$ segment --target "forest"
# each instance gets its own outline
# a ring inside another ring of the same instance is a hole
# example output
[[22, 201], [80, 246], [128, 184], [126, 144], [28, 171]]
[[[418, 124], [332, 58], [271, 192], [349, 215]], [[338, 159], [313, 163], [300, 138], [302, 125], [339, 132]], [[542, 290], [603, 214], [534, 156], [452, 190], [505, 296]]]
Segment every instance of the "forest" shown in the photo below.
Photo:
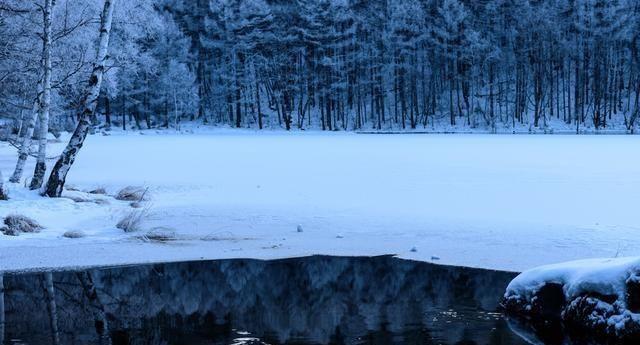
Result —
[[[115, 9], [111, 42], [96, 113], [91, 118], [92, 127], [132, 129], [175, 127], [187, 121], [218, 126], [259, 129], [265, 128], [374, 131], [427, 129], [444, 131], [481, 130], [493, 132], [517, 130], [561, 131], [616, 130], [633, 133], [638, 122], [640, 90], [639, 65], [640, 3], [633, 0], [266, 0], [141, 0], [119, 2]], [[97, 38], [101, 1], [54, 0], [48, 12], [44, 1], [0, 0], [0, 114], [5, 130], [21, 135], [27, 119], [47, 105], [51, 115], [34, 123], [49, 121], [50, 131], [73, 130], [82, 110], [82, 98], [98, 49]]]

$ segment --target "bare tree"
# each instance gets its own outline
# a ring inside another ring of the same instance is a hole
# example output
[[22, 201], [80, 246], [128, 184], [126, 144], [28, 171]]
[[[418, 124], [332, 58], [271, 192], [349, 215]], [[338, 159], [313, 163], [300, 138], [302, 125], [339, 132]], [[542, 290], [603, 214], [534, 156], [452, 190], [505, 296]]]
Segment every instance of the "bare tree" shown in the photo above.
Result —
[[83, 101], [83, 110], [79, 117], [79, 121], [73, 134], [69, 142], [52, 170], [51, 174], [47, 183], [44, 194], [50, 197], [59, 197], [62, 192], [68, 172], [75, 160], [77, 154], [83, 145], [91, 125], [91, 119], [94, 115], [97, 104], [103, 77], [106, 65], [113, 14], [115, 0], [104, 0], [104, 6], [101, 18], [99, 41], [98, 52], [84, 100]]
[[32, 111], [23, 122], [24, 130], [18, 146], [19, 151], [18, 158], [14, 171], [10, 179], [11, 182], [16, 183], [20, 182], [23, 174], [25, 164], [30, 154], [32, 140], [37, 118], [40, 122], [39, 133], [39, 146], [38, 159], [35, 172], [34, 177], [39, 177], [39, 181], [32, 181], [31, 185], [31, 189], [36, 189], [41, 186], [43, 177], [46, 170], [45, 158], [46, 154], [46, 134], [48, 131], [48, 122], [51, 99], [51, 54], [52, 32], [52, 20], [53, 0], [44, 0], [44, 5], [40, 7], [43, 17], [43, 31], [40, 37], [42, 41], [42, 49], [41, 66], [43, 75], [40, 78], [37, 87], [37, 95], [34, 101]]
[[19, 183], [22, 177], [26, 161], [30, 155], [31, 139], [33, 135], [36, 120], [39, 110], [40, 101], [42, 85], [42, 80], [39, 80], [37, 87], [37, 96], [33, 103], [33, 107], [31, 113], [27, 115], [25, 119], [23, 119], [23, 133], [18, 145], [18, 159], [13, 173], [9, 180], [11, 183]]
[[40, 102], [38, 116], [39, 121], [38, 136], [38, 149], [37, 160], [33, 177], [30, 186], [30, 190], [39, 189], [42, 185], [46, 169], [46, 155], [47, 137], [49, 126], [49, 116], [51, 100], [51, 76], [52, 72], [51, 59], [52, 27], [52, 20], [53, 0], [44, 0], [46, 4], [42, 7], [44, 28], [42, 38], [43, 44], [43, 55], [42, 62], [44, 73], [42, 80], [43, 86], [42, 95], [39, 99]]

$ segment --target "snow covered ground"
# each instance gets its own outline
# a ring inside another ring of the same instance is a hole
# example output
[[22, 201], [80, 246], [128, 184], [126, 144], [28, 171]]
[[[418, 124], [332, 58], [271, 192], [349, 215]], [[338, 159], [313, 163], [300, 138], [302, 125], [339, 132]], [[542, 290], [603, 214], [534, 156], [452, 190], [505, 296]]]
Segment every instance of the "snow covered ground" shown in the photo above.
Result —
[[[397, 254], [401, 257], [447, 264], [518, 271], [541, 265], [576, 259], [640, 255], [640, 218], [637, 211], [640, 198], [640, 139], [636, 136], [423, 135], [371, 135], [343, 133], [298, 133], [216, 130], [201, 133], [151, 132], [90, 136], [69, 175], [68, 184], [85, 191], [102, 186], [112, 194], [129, 185], [150, 187], [149, 214], [139, 233], [125, 233], [114, 226], [131, 209], [127, 203], [110, 199], [108, 204], [78, 203], [68, 199], [44, 199], [15, 185], [9, 185], [12, 201], [0, 203], [0, 216], [18, 212], [34, 218], [47, 228], [40, 233], [12, 237], [0, 235], [0, 271], [40, 268], [243, 257], [267, 259], [316, 254], [355, 255]], [[172, 229], [179, 241], [160, 243], [139, 240], [137, 236], [156, 226]], [[0, 167], [7, 178], [15, 162], [15, 148], [0, 142]], [[69, 230], [82, 230], [87, 236], [78, 240], [61, 236]]]

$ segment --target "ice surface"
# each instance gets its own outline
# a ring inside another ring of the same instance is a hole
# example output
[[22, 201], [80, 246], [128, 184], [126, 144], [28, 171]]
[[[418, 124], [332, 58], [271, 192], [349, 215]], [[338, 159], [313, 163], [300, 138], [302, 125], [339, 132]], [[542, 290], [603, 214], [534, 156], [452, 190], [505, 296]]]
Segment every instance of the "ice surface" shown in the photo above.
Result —
[[[541, 265], [586, 258], [640, 255], [640, 220], [637, 216], [637, 202], [640, 196], [640, 163], [636, 158], [640, 144], [637, 136], [423, 135], [365, 135], [349, 133], [296, 133], [217, 130], [198, 133], [152, 132], [90, 136], [69, 175], [68, 185], [87, 191], [101, 187], [113, 195], [126, 186], [144, 186], [150, 188], [149, 215], [142, 228], [171, 228], [178, 240], [170, 243], [151, 243], [138, 240], [140, 233], [125, 234], [114, 226], [131, 208], [128, 202], [108, 198], [108, 202], [75, 202], [69, 199], [45, 199], [19, 185], [8, 185], [12, 200], [0, 203], [0, 216], [19, 212], [35, 219], [47, 228], [38, 234], [24, 234], [16, 238], [0, 237], [0, 270], [242, 257], [267, 259], [316, 254], [355, 255], [397, 254], [405, 258], [429, 261], [434, 256], [440, 263], [518, 271]], [[8, 177], [15, 162], [15, 148], [0, 142], [0, 167]], [[66, 231], [81, 231], [87, 236], [73, 240], [62, 236]], [[54, 144], [53, 151], [61, 150], [63, 144]], [[302, 233], [296, 231], [298, 224], [305, 229]], [[32, 161], [26, 171], [32, 171]]]

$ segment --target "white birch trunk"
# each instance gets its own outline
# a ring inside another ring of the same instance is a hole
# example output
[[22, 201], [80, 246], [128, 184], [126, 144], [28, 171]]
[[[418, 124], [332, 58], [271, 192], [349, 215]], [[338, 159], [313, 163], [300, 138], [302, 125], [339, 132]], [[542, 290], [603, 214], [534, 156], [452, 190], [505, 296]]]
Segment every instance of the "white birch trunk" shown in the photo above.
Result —
[[42, 185], [46, 171], [46, 157], [47, 137], [49, 126], [49, 118], [51, 99], [51, 76], [52, 72], [51, 59], [52, 31], [52, 24], [53, 0], [44, 0], [45, 4], [43, 11], [44, 32], [43, 37], [43, 66], [44, 70], [43, 81], [43, 91], [40, 103], [38, 115], [39, 119], [38, 142], [38, 151], [36, 164], [34, 174], [30, 186], [30, 190], [39, 189]]
[[23, 121], [23, 133], [18, 145], [18, 159], [13, 173], [9, 180], [11, 183], [19, 183], [22, 177], [26, 161], [29, 157], [32, 138], [35, 126], [36, 119], [39, 111], [39, 100], [41, 96], [42, 81], [39, 81], [37, 87], [37, 95], [34, 101], [32, 110]]
[[90, 121], [95, 111], [101, 86], [106, 63], [113, 15], [114, 4], [116, 0], [104, 0], [104, 6], [101, 18], [98, 53], [83, 103], [83, 110], [76, 128], [69, 142], [52, 170], [45, 188], [44, 194], [50, 197], [59, 197], [62, 192], [68, 172], [75, 160], [77, 154], [82, 147], [91, 125]]

